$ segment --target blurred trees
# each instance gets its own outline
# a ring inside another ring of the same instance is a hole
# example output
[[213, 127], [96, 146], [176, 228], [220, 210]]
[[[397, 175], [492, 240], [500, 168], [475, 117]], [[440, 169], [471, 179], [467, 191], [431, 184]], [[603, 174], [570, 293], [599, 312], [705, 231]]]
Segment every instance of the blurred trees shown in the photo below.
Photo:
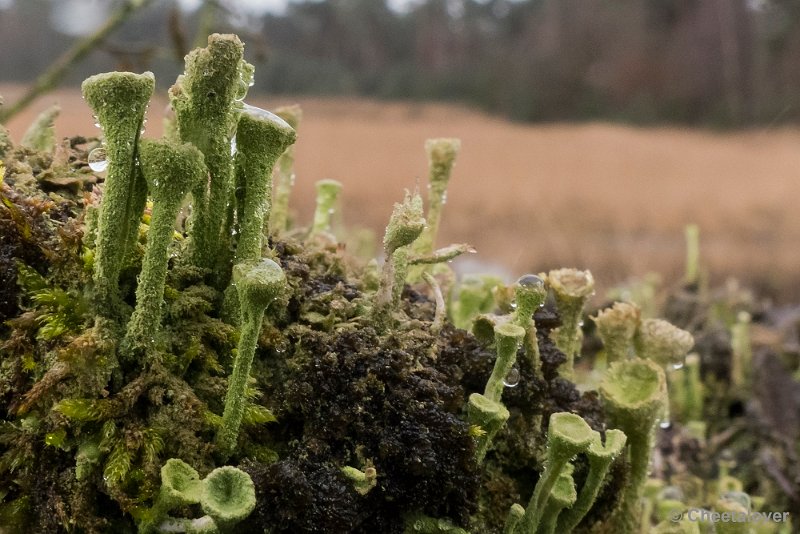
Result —
[[[800, 0], [781, 0], [431, 0], [419, 2], [405, 15], [391, 11], [384, 0], [330, 0], [295, 4], [284, 17], [268, 17], [264, 27], [272, 64], [265, 84], [272, 91], [352, 92], [383, 97], [452, 99], [464, 101], [523, 120], [550, 120], [608, 118], [640, 122], [667, 121], [729, 125], [794, 121], [800, 118]], [[322, 66], [322, 77], [308, 76]]]
[[[391, 10], [388, 0], [295, 0], [282, 15], [271, 14], [242, 28], [251, 51], [260, 51], [256, 89], [279, 93], [312, 94], [354, 94], [390, 98], [459, 100], [521, 120], [548, 121], [604, 118], [644, 123], [664, 121], [730, 126], [799, 121], [800, 113], [800, 0], [412, 0], [404, 11]], [[45, 54], [65, 41], [61, 36], [30, 38], [30, 32], [48, 33], [44, 24], [28, 23], [20, 13], [48, 3], [44, 0], [26, 0], [13, 9], [0, 12], [0, 75], [5, 81], [23, 61], [26, 75], [44, 59], [31, 57], [38, 48]], [[131, 22], [125, 33], [138, 39], [137, 45], [125, 49], [148, 48], [146, 44], [175, 42], [175, 18], [153, 10]], [[238, 0], [212, 0], [219, 8], [214, 30], [230, 32]], [[150, 54], [155, 70], [165, 70], [175, 54]], [[196, 28], [198, 15], [183, 14], [177, 27]], [[96, 71], [106, 56], [81, 69], [81, 75]], [[173, 0], [161, 0], [160, 9], [176, 9]]]

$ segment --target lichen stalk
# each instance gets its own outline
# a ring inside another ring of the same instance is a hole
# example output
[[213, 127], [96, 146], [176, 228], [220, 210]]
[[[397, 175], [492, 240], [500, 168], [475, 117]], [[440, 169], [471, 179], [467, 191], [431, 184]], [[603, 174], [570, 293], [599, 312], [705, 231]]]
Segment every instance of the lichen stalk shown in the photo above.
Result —
[[640, 323], [641, 312], [638, 306], [632, 303], [622, 302], [615, 302], [612, 307], [599, 311], [595, 317], [591, 317], [597, 327], [597, 332], [603, 343], [606, 355], [607, 364], [627, 359], [633, 344], [633, 339]]
[[335, 208], [339, 194], [342, 188], [342, 184], [335, 180], [326, 179], [318, 181], [315, 185], [317, 194], [315, 211], [311, 231], [312, 236], [328, 232], [330, 231], [331, 223], [331, 216]]
[[533, 317], [535, 311], [543, 305], [546, 297], [546, 291], [543, 280], [535, 275], [529, 274], [521, 277], [517, 280], [514, 288], [516, 307], [513, 314], [513, 322], [525, 330], [525, 337], [523, 341], [524, 350], [532, 366], [534, 375], [541, 378], [541, 357], [538, 343], [536, 326]]
[[732, 359], [730, 375], [733, 387], [740, 391], [749, 387], [750, 377], [750, 371], [752, 364], [752, 346], [750, 332], [751, 315], [745, 311], [741, 311], [737, 314], [736, 321], [731, 327], [731, 339]]
[[160, 323], [163, 296], [168, 264], [168, 251], [174, 231], [174, 224], [184, 198], [195, 184], [200, 181], [206, 172], [202, 155], [194, 146], [187, 144], [177, 144], [167, 141], [143, 140], [140, 144], [140, 160], [144, 177], [153, 200], [153, 207], [148, 234], [148, 241], [136, 292], [136, 307], [128, 324], [123, 347], [135, 351], [151, 348]]
[[113, 306], [125, 254], [128, 247], [125, 241], [130, 235], [128, 229], [131, 219], [139, 215], [130, 212], [134, 206], [131, 200], [135, 185], [134, 156], [146, 108], [154, 88], [154, 78], [152, 73], [137, 74], [112, 72], [93, 76], [84, 81], [82, 85], [83, 96], [94, 112], [104, 132], [108, 165], [99, 220], [94, 262], [94, 280], [99, 309], [112, 313]]
[[489, 399], [496, 402], [500, 402], [505, 385], [504, 381], [516, 361], [517, 350], [525, 335], [525, 330], [520, 326], [510, 323], [504, 323], [495, 327], [495, 343], [497, 355], [493, 369], [485, 387], [484, 396]]
[[221, 244], [228, 241], [220, 239], [225, 221], [233, 174], [233, 159], [231, 153], [231, 141], [238, 121], [239, 97], [243, 97], [242, 90], [242, 76], [249, 72], [243, 59], [244, 46], [236, 35], [211, 34], [208, 38], [208, 47], [191, 51], [185, 58], [186, 64], [185, 72], [170, 89], [170, 100], [176, 115], [177, 131], [182, 141], [192, 143], [203, 153], [209, 174], [209, 182], [203, 182], [193, 189], [194, 219], [192, 226], [192, 260], [195, 265], [212, 269], [219, 255]]
[[559, 475], [545, 504], [540, 523], [536, 531], [537, 534], [553, 534], [555, 533], [560, 515], [564, 509], [572, 507], [575, 503], [577, 498], [574, 481], [571, 472], [571, 464], [567, 464], [568, 469], [563, 470]]
[[461, 140], [450, 138], [427, 139], [425, 146], [429, 161], [429, 181], [428, 208], [426, 218], [428, 222], [428, 227], [414, 246], [416, 252], [429, 253], [433, 251], [441, 220], [443, 207], [446, 202], [447, 188], [455, 161], [461, 145]]
[[515, 534], [517, 528], [519, 524], [524, 516], [525, 510], [521, 505], [515, 503], [510, 508], [504, 525], [503, 534]]
[[654, 445], [656, 423], [667, 401], [665, 373], [658, 364], [648, 360], [637, 359], [628, 361], [616, 362], [610, 366], [600, 385], [600, 393], [612, 427], [622, 430], [627, 437], [627, 450], [630, 466], [630, 472], [627, 486], [617, 509], [610, 520], [616, 532], [627, 533], [635, 532], [639, 523], [640, 513], [639, 504], [647, 478], [650, 455]]
[[685, 226], [686, 252], [686, 262], [684, 280], [685, 284], [690, 285], [696, 285], [699, 281], [700, 236], [699, 226], [695, 224], [690, 224]]
[[571, 378], [574, 373], [574, 360], [579, 352], [582, 338], [581, 323], [581, 318], [586, 301], [594, 292], [594, 280], [590, 271], [582, 271], [575, 269], [561, 269], [550, 271], [547, 276], [547, 282], [553, 291], [559, 315], [562, 323], [557, 332], [556, 343], [558, 347], [566, 356], [566, 362], [558, 369], [562, 377]]
[[246, 401], [245, 393], [264, 315], [265, 309], [284, 289], [287, 280], [280, 266], [269, 258], [256, 261], [250, 261], [238, 264], [234, 267], [233, 275], [241, 308], [241, 332], [233, 367], [228, 383], [222, 425], [216, 436], [216, 441], [219, 452], [224, 458], [228, 458], [233, 452], [237, 441]]
[[[269, 220], [264, 221], [266, 232], [276, 234], [286, 230], [288, 226], [289, 202], [295, 178], [294, 166], [295, 156], [295, 149], [293, 144], [287, 148], [278, 160], [274, 177], [274, 200]], [[302, 111], [299, 105], [277, 107], [275, 114], [283, 119], [296, 131], [302, 119]]]
[[390, 321], [392, 310], [396, 308], [408, 268], [408, 251], [404, 249], [418, 238], [425, 226], [425, 220], [423, 214], [422, 200], [416, 192], [413, 196], [407, 191], [403, 203], [396, 203], [386, 229], [383, 242], [386, 259], [383, 266], [379, 288], [376, 293], [371, 315], [375, 324], [379, 330], [385, 329]]
[[599, 433], [594, 431], [592, 441], [587, 451], [587, 455], [589, 462], [589, 473], [574, 504], [558, 518], [558, 530], [562, 532], [572, 532], [589, 511], [593, 505], [599, 493], [611, 465], [624, 448], [627, 440], [626, 435], [621, 430], [611, 429], [606, 432], [605, 442], [604, 444]]
[[261, 258], [263, 236], [263, 220], [268, 219], [271, 206], [273, 168], [278, 158], [296, 139], [295, 131], [284, 121], [272, 113], [245, 104], [237, 129], [236, 171], [244, 186], [244, 200], [242, 208], [242, 216], [239, 221], [240, 233], [236, 251], [236, 263]]
[[578, 454], [587, 450], [592, 440], [592, 430], [582, 418], [575, 414], [564, 412], [551, 414], [548, 430], [547, 455], [543, 470], [526, 509], [525, 514], [517, 529], [520, 534], [535, 534], [545, 514], [545, 506], [556, 483], [571, 459]]
[[21, 146], [34, 150], [47, 152], [51, 152], [55, 147], [55, 136], [54, 123], [61, 111], [60, 105], [54, 104], [47, 108], [38, 115], [26, 131], [20, 142]]
[[479, 393], [474, 393], [470, 395], [467, 408], [468, 420], [471, 425], [478, 430], [476, 437], [476, 461], [481, 464], [491, 445], [494, 438], [510, 417], [510, 413], [502, 403], [490, 399]]

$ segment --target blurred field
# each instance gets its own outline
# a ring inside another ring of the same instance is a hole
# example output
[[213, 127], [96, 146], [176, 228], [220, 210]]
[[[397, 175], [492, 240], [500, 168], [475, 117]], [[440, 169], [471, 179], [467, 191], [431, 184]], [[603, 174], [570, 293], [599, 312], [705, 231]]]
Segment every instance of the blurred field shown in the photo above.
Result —
[[[462, 138], [462, 149], [451, 185], [439, 243], [470, 242], [480, 253], [472, 259], [504, 269], [510, 276], [562, 266], [590, 267], [599, 280], [601, 290], [630, 276], [658, 270], [668, 282], [680, 276], [684, 259], [683, 226], [692, 221], [701, 225], [702, 259], [715, 281], [734, 275], [783, 301], [800, 297], [797, 271], [800, 266], [800, 130], [783, 130], [720, 134], [670, 128], [642, 129], [606, 124], [532, 126], [515, 124], [454, 106], [341, 100], [299, 100], [305, 114], [297, 147], [297, 183], [292, 202], [300, 222], [309, 221], [314, 207], [314, 181], [329, 177], [344, 182], [344, 223], [369, 227], [379, 236], [395, 202], [401, 198], [404, 188], [424, 187], [426, 178], [425, 138], [442, 136]], [[18, 139], [37, 110], [56, 100], [64, 109], [56, 130], [59, 136], [97, 133], [90, 112], [74, 90], [48, 96], [30, 111], [9, 123], [14, 139]], [[162, 113], [166, 103], [162, 98], [150, 106], [147, 136], [160, 136]], [[269, 108], [295, 101], [279, 98], [266, 101], [257, 99], [252, 103]], [[19, 90], [0, 87], [7, 101], [13, 101]]]

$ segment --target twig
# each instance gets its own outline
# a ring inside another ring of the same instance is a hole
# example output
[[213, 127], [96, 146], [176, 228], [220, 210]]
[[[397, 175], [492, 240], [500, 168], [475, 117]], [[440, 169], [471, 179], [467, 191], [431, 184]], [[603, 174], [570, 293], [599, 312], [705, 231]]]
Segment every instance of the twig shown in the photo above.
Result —
[[128, 18], [134, 12], [149, 5], [154, 0], [127, 0], [120, 8], [111, 15], [104, 25], [93, 34], [78, 42], [54, 62], [44, 73], [40, 75], [34, 83], [21, 98], [6, 110], [0, 112], [0, 123], [4, 123], [30, 105], [35, 99], [57, 87], [68, 70], [76, 64]]

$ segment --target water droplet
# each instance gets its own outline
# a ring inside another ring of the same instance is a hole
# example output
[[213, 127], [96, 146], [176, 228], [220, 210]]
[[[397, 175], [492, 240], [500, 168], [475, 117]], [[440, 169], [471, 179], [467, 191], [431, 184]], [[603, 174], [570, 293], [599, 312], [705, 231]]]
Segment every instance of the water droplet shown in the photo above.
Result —
[[659, 422], [659, 427], [662, 429], [669, 429], [672, 425], [671, 421], [668, 420], [664, 420], [664, 421]]
[[247, 94], [248, 88], [249, 87], [245, 81], [240, 78], [234, 96], [235, 101], [239, 102], [243, 101]]
[[517, 386], [520, 380], [520, 371], [516, 368], [512, 368], [504, 379], [503, 382], [506, 387], [512, 388]]
[[237, 148], [236, 137], [234, 136], [231, 140], [231, 154], [232, 156], [236, 154], [237, 152]]
[[447, 202], [447, 192], [445, 191], [442, 195], [441, 201], [442, 205], [446, 204]]
[[578, 322], [578, 327], [583, 327], [584, 325], [584, 321], [582, 320]]
[[521, 286], [530, 287], [540, 287], [544, 285], [543, 280], [539, 276], [532, 274], [522, 275], [517, 281], [517, 284]]
[[105, 148], [99, 147], [94, 149], [89, 153], [87, 158], [89, 166], [93, 172], [101, 172], [105, 171], [108, 165], [108, 162]]
[[514, 300], [513, 299], [510, 303], [510, 307], [513, 309], [516, 309], [517, 307], [517, 302]]
[[102, 131], [102, 127], [100, 123], [95, 121], [94, 126], [101, 129]]
[[673, 363], [672, 368], [675, 370], [679, 370], [683, 368], [685, 364], [683, 363], [685, 362], [679, 362], [674, 364]]

